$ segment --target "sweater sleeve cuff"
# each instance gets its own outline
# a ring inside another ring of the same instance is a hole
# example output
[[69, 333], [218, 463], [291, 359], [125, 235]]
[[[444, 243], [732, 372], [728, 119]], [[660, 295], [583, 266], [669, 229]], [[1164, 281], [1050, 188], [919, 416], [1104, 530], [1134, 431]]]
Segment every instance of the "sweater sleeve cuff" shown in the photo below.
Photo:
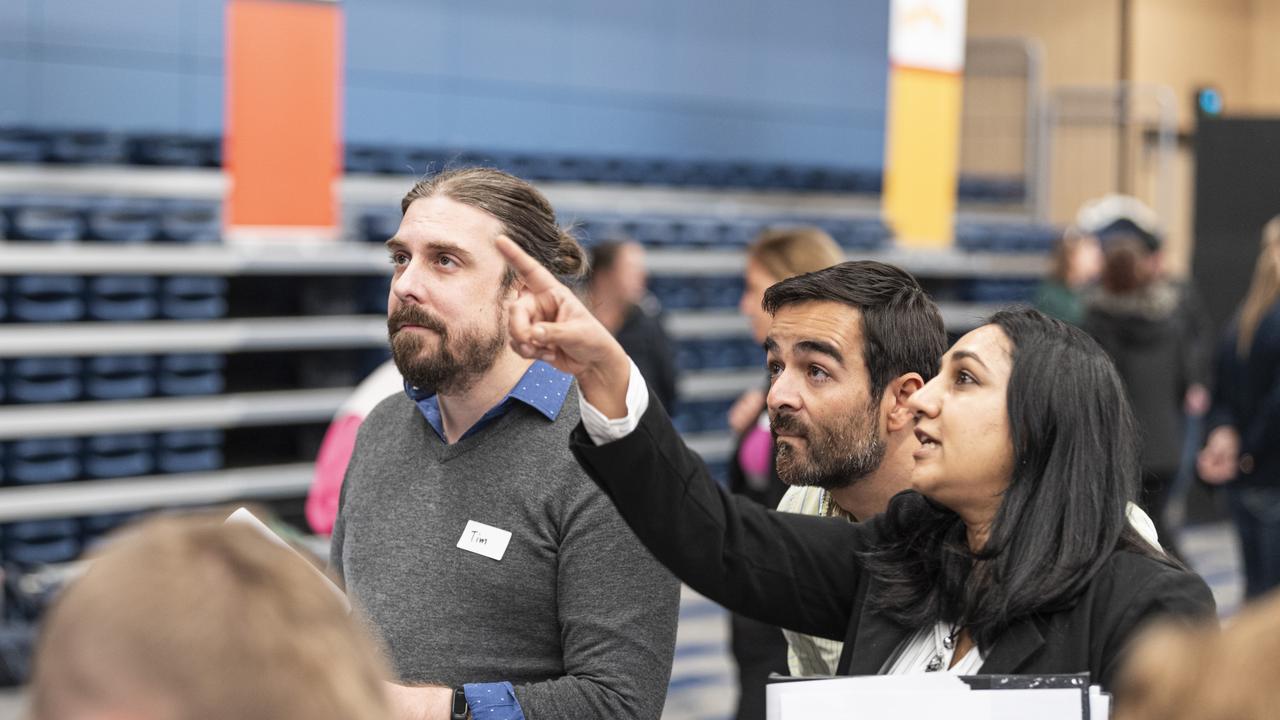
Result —
[[621, 418], [610, 419], [579, 395], [582, 422], [588, 436], [596, 446], [603, 445], [627, 436], [637, 428], [649, 405], [649, 390], [636, 364], [632, 361], [630, 365], [630, 373], [626, 397], [627, 415]]
[[462, 685], [473, 720], [525, 720], [525, 716], [515, 696], [513, 686], [508, 682], [476, 683]]

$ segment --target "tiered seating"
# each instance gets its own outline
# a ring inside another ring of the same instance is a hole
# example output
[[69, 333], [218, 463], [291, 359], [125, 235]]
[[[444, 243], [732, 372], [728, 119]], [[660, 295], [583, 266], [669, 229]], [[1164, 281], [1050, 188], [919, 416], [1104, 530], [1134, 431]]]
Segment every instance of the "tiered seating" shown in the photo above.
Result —
[[79, 241], [130, 244], [155, 243], [201, 244], [219, 242], [221, 235], [219, 207], [217, 202], [175, 199], [133, 199], [60, 196], [21, 195], [0, 197], [0, 229], [8, 240], [59, 242]]
[[[15, 522], [0, 526], [0, 555], [8, 566], [22, 571], [44, 565], [70, 562], [95, 545], [107, 534], [137, 516], [137, 513], [115, 513], [78, 518], [62, 518]], [[23, 588], [11, 588], [10, 596], [15, 602], [9, 608], [15, 619], [29, 622], [37, 620], [55, 588], [33, 587], [29, 580]]]
[[[627, 156], [575, 155], [451, 148], [426, 148], [355, 143], [345, 146], [344, 168], [348, 173], [376, 174], [419, 174], [447, 166], [486, 165], [502, 168], [534, 181], [656, 185], [660, 186], [878, 194], [882, 186], [881, 171], [828, 165], [759, 162], [752, 160], [717, 160]], [[163, 134], [125, 134], [84, 129], [40, 129], [19, 127], [0, 129], [0, 162], [163, 165], [187, 167], [218, 167], [221, 163], [221, 141], [216, 137]], [[968, 177], [960, 179], [959, 194], [962, 199], [1002, 202], [1021, 202], [1025, 197], [1025, 186], [1019, 178]]]
[[[826, 230], [845, 250], [869, 252], [884, 249], [891, 243], [891, 230], [877, 218], [841, 218], [790, 216], [730, 219], [711, 217], [606, 214], [567, 215], [562, 221], [576, 225], [577, 236], [587, 246], [606, 240], [632, 239], [654, 249], [743, 249], [761, 232], [767, 228], [803, 225], [814, 225]], [[358, 215], [354, 225], [358, 237], [367, 242], [380, 244], [396, 233], [401, 215], [393, 209], [365, 210]]]
[[686, 340], [679, 343], [677, 354], [677, 364], [681, 371], [718, 370], [748, 368], [760, 368], [763, 383], [764, 361], [764, 350], [750, 338], [742, 338]]
[[736, 398], [729, 398], [698, 402], [681, 402], [679, 410], [673, 419], [675, 425], [681, 433], [691, 433], [728, 432], [728, 413]]
[[1010, 253], [1048, 253], [1061, 235], [1060, 230], [1051, 226], [1027, 223], [976, 224], [958, 223], [955, 229], [955, 242], [958, 249], [975, 252]]
[[168, 134], [128, 134], [82, 129], [39, 129], [27, 127], [0, 128], [0, 162], [24, 163], [95, 164], [129, 164], [197, 167], [218, 167], [221, 163], [221, 140], [215, 137]]

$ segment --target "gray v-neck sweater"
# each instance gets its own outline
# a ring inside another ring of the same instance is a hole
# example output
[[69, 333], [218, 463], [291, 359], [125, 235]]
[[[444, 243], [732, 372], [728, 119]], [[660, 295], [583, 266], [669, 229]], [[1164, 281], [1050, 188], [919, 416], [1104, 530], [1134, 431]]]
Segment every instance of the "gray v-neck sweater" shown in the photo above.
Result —
[[[678, 606], [678, 583], [642, 546], [595, 483], [581, 470], [568, 449], [569, 434], [580, 418], [575, 385], [555, 422], [520, 403], [485, 429], [450, 446], [443, 443], [408, 397], [399, 393], [381, 402], [362, 424], [344, 484], [331, 547], [331, 565], [389, 653], [395, 672], [405, 683], [457, 684], [510, 681], [527, 720], [558, 718], [659, 718], [672, 663]], [[470, 520], [511, 532], [511, 540], [500, 561], [456, 547]]]

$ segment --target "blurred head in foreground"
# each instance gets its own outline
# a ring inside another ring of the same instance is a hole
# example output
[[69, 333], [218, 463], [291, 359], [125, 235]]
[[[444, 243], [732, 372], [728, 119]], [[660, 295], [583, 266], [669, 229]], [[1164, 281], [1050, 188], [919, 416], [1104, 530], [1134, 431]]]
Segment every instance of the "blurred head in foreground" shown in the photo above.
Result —
[[382, 657], [322, 578], [303, 560], [249, 528], [206, 519], [157, 519], [125, 531], [95, 557], [84, 575], [68, 586], [47, 615], [37, 649], [31, 692], [31, 720], [191, 720], [223, 717], [241, 720], [314, 720], [391, 717], [382, 682], [387, 675]]
[[1280, 594], [1273, 593], [1246, 608], [1220, 632], [1216, 624], [1200, 627], [1169, 625], [1152, 628], [1135, 646], [1117, 688], [1117, 720], [1256, 720], [1275, 717], [1280, 704]]

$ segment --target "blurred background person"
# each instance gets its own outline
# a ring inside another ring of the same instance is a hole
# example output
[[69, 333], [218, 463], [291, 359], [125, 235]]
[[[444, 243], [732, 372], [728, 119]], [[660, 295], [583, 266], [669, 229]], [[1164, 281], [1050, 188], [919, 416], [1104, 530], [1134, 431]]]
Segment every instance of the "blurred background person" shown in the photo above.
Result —
[[380, 401], [391, 395], [404, 390], [403, 379], [393, 360], [388, 360], [362, 381], [337, 411], [326, 431], [316, 457], [312, 482], [306, 498], [305, 511], [307, 523], [315, 533], [328, 536], [332, 531], [338, 508], [343, 479], [353, 451], [358, 430], [364, 419]]
[[85, 574], [68, 586], [49, 612], [39, 640], [31, 692], [31, 720], [192, 720], [223, 717], [245, 720], [383, 720], [392, 717], [384, 683], [390, 676], [381, 655], [330, 587], [305, 560], [249, 528], [207, 518], [153, 520], [123, 532], [93, 560]]
[[1162, 270], [1160, 237], [1151, 211], [1137, 199], [1123, 196], [1108, 196], [1082, 209], [1083, 226], [1098, 236], [1104, 259], [1099, 286], [1087, 295], [1082, 325], [1112, 357], [1124, 382], [1143, 431], [1143, 481], [1141, 503], [1155, 523], [1163, 547], [1177, 556], [1177, 537], [1165, 518], [1171, 489], [1180, 469], [1186, 435], [1185, 416], [1202, 416], [1208, 407], [1207, 319], [1191, 287], [1168, 278]]
[[1102, 266], [1102, 256], [1097, 237], [1082, 232], [1077, 228], [1071, 228], [1058, 239], [1053, 248], [1049, 275], [1037, 287], [1034, 302], [1036, 308], [1049, 315], [1072, 324], [1079, 325], [1084, 315], [1082, 292], [1097, 280]]
[[[839, 247], [827, 233], [815, 227], [796, 227], [765, 230], [748, 247], [743, 290], [738, 309], [749, 319], [753, 340], [763, 346], [772, 317], [761, 308], [765, 290], [775, 283], [794, 276], [827, 268], [844, 260]], [[774, 465], [774, 445], [766, 409], [767, 373], [762, 367], [762, 389], [748, 391], [736, 401], [730, 411], [729, 422], [736, 439], [728, 475], [729, 489], [770, 508], [776, 508], [788, 488], [778, 477]], [[740, 720], [764, 719], [765, 681], [771, 673], [788, 674], [787, 643], [779, 628], [734, 614], [731, 618], [731, 650], [738, 669], [740, 693], [736, 717]]]
[[599, 320], [617, 339], [635, 361], [641, 373], [669, 413], [674, 413], [677, 400], [677, 371], [673, 346], [663, 327], [661, 307], [657, 299], [648, 292], [645, 251], [640, 243], [628, 240], [602, 242], [592, 247], [586, 285], [588, 306]]
[[1217, 353], [1213, 405], [1208, 417], [1208, 440], [1198, 459], [1198, 472], [1205, 481], [1216, 484], [1226, 483], [1231, 514], [1239, 536], [1248, 598], [1255, 598], [1280, 584], [1280, 215], [1265, 225], [1259, 254], [1250, 288]]

